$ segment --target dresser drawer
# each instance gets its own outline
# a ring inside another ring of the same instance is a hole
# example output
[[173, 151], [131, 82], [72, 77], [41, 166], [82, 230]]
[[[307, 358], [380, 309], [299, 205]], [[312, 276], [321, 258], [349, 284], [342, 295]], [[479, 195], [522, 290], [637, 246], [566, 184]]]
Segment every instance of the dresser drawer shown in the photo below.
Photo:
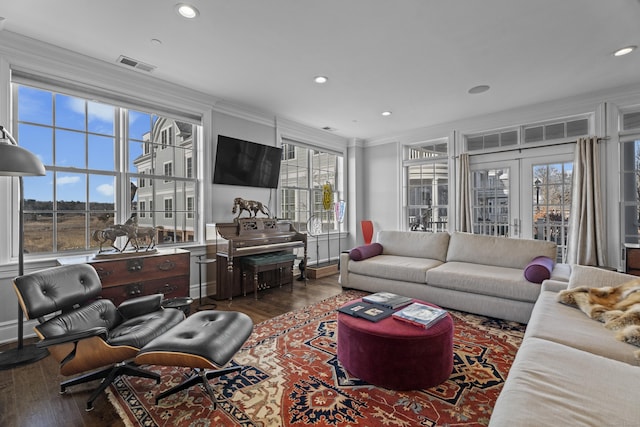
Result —
[[101, 279], [102, 287], [102, 297], [110, 299], [117, 305], [129, 298], [145, 295], [160, 293], [164, 294], [166, 299], [189, 296], [190, 278], [190, 252], [182, 249], [169, 249], [147, 254], [130, 254], [120, 257], [102, 257], [98, 256], [72, 257], [58, 259], [59, 265], [66, 265], [78, 263], [88, 263], [95, 269]]
[[96, 269], [101, 279], [103, 288], [128, 284], [132, 282], [145, 281], [159, 279], [166, 277], [182, 275], [189, 271], [189, 253], [187, 253], [139, 257], [135, 257], [117, 260], [105, 261], [98, 261], [89, 263]]
[[162, 293], [166, 299], [181, 297], [185, 297], [189, 295], [189, 276], [179, 276], [168, 278], [137, 282], [103, 288], [101, 296], [108, 299], [112, 300], [114, 304], [118, 305], [127, 299], [145, 295]]

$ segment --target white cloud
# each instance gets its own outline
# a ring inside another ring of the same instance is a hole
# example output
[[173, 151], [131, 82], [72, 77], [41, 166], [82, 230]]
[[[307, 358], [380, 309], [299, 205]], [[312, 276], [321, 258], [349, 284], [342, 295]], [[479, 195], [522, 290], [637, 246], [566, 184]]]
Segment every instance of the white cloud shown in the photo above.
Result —
[[114, 190], [113, 185], [109, 184], [102, 184], [97, 187], [97, 190], [101, 195], [106, 196], [113, 196], [114, 192]]
[[[88, 101], [87, 107], [89, 120], [96, 120], [109, 123], [114, 121], [114, 107], [94, 101]], [[68, 100], [68, 108], [78, 114], [85, 115], [85, 104], [84, 100], [80, 98], [70, 97]]]
[[114, 118], [114, 107], [100, 103], [89, 101], [88, 106], [89, 120], [98, 120], [108, 122], [113, 122]]
[[57, 179], [57, 184], [60, 185], [74, 184], [79, 182], [80, 181], [80, 177], [76, 176], [62, 176]]

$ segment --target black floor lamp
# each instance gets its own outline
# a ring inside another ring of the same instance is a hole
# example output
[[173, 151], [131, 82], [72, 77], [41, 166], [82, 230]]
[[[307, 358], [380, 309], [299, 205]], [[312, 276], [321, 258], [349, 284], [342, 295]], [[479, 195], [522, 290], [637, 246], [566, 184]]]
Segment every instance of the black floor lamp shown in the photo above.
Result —
[[[18, 213], [19, 221], [18, 276], [24, 275], [24, 235], [23, 212], [24, 201], [22, 176], [41, 176], [46, 174], [44, 166], [40, 160], [32, 153], [18, 146], [16, 141], [7, 130], [0, 126], [0, 176], [19, 177], [19, 209]], [[31, 345], [25, 346], [23, 342], [23, 310], [18, 304], [18, 344], [16, 348], [0, 353], [0, 370], [9, 369], [25, 364], [31, 363], [48, 356], [48, 350]]]

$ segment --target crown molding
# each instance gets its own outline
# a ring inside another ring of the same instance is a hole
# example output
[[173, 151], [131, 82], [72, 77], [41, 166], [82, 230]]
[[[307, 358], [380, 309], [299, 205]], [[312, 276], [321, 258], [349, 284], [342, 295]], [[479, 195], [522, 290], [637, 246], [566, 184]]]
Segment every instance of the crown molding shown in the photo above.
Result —
[[555, 119], [559, 117], [567, 117], [595, 112], [599, 105], [605, 102], [610, 102], [616, 105], [622, 106], [638, 104], [640, 96], [640, 88], [636, 83], [587, 93], [571, 97], [557, 99], [492, 113], [469, 117], [453, 121], [425, 127], [407, 130], [396, 134], [383, 136], [365, 140], [364, 146], [369, 147], [393, 143], [409, 144], [416, 142], [440, 138], [444, 135], [450, 135], [452, 131], [459, 131], [466, 134], [492, 129], [504, 128], [525, 123], [535, 123]]
[[182, 86], [171, 83], [149, 74], [97, 59], [38, 40], [3, 30], [0, 34], [0, 53], [10, 64], [11, 69], [20, 70], [30, 74], [35, 74], [70, 83], [76, 86], [89, 86], [128, 98], [133, 95], [147, 102], [177, 107], [193, 114], [201, 115], [206, 111], [211, 109], [211, 105], [217, 102], [217, 98]]
[[277, 130], [280, 141], [284, 138], [298, 141], [316, 146], [328, 148], [337, 151], [344, 152], [348, 144], [348, 139], [331, 133], [327, 131], [317, 129], [285, 118], [276, 117]]
[[218, 100], [213, 106], [213, 111], [249, 121], [271, 127], [275, 127], [276, 123], [276, 120], [273, 114], [248, 107], [235, 104], [222, 100]]

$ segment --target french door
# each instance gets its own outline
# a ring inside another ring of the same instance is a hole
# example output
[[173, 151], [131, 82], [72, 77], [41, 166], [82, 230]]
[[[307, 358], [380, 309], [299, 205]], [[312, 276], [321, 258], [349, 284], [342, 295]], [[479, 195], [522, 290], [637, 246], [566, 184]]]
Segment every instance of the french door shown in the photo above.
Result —
[[[573, 148], [573, 143], [556, 146], [524, 150], [518, 159], [489, 160], [487, 155], [471, 156], [470, 161], [471, 179], [473, 231], [478, 234], [554, 241], [558, 246], [558, 262], [565, 260], [568, 227], [570, 215]], [[498, 153], [491, 157], [507, 156], [507, 153]]]
[[520, 228], [518, 223], [519, 213], [519, 200], [517, 196], [519, 185], [519, 169], [517, 161], [503, 161], [501, 162], [489, 162], [470, 164], [471, 174], [472, 210], [473, 232], [477, 234], [512, 237], [520, 237]]

